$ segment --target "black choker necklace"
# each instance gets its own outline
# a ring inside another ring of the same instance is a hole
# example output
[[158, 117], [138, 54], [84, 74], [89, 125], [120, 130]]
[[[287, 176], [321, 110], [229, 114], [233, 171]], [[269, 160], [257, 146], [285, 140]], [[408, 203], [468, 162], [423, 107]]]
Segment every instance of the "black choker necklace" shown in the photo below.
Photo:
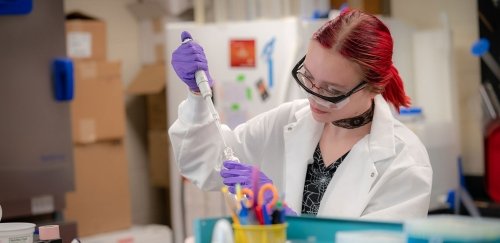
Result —
[[372, 104], [370, 108], [362, 114], [354, 117], [337, 120], [331, 123], [335, 126], [340, 127], [348, 129], [353, 129], [361, 127], [367, 124], [372, 121], [374, 112], [374, 103], [372, 100]]

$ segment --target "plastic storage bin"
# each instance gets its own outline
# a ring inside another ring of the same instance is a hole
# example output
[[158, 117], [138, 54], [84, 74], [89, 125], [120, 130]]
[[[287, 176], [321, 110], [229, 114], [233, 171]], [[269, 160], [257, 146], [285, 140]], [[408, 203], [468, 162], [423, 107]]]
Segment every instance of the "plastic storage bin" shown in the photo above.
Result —
[[[293, 217], [287, 216], [286, 219], [287, 226], [286, 231], [286, 238], [292, 242], [307, 242], [311, 239], [315, 239], [315, 243], [330, 243], [335, 242], [335, 234], [339, 231], [366, 230], [378, 230], [402, 232], [403, 228], [403, 222], [387, 222], [349, 219], [336, 219], [316, 217], [309, 217], [305, 216], [299, 217]], [[212, 232], [215, 224], [220, 218], [205, 218], [203, 219], [199, 219], [194, 222], [195, 243], [210, 243], [212, 238]], [[225, 219], [231, 221], [230, 217]]]
[[341, 231], [337, 232], [335, 239], [335, 243], [406, 243], [406, 236], [402, 232], [386, 231], [380, 231], [369, 230], [365, 231]]
[[418, 219], [406, 221], [404, 224], [404, 230], [408, 237], [408, 243], [496, 243], [500, 242], [500, 220], [467, 217], [463, 216], [443, 215], [439, 215], [437, 216], [431, 216], [426, 219]]
[[421, 140], [425, 140], [425, 117], [424, 117], [422, 109], [419, 107], [414, 107], [406, 108], [402, 107], [401, 109], [400, 107], [400, 113], [396, 115], [396, 118], [404, 124], [418, 136]]

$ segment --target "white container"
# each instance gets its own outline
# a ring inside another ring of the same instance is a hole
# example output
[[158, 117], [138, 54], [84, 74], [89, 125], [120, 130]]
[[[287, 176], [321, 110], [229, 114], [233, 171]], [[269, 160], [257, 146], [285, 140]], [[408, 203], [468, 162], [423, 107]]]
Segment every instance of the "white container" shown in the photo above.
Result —
[[112, 243], [129, 242], [140, 243], [144, 242], [151, 243], [172, 243], [172, 232], [170, 228], [164, 225], [147, 225], [143, 226], [134, 226], [129, 229], [111, 232], [80, 238], [80, 242], [85, 243]]
[[363, 230], [361, 231], [340, 231], [336, 233], [335, 238], [335, 243], [406, 243], [406, 236], [401, 232], [374, 230]]
[[33, 236], [35, 229], [36, 225], [31, 223], [0, 223], [0, 243], [9, 243], [13, 242], [18, 243], [33, 243]]
[[413, 107], [407, 108], [401, 107], [400, 109], [400, 113], [396, 115], [396, 118], [400, 121], [416, 134], [420, 139], [420, 140], [425, 141], [425, 118], [423, 114], [422, 109], [419, 107]]
[[463, 216], [443, 215], [438, 215], [436, 216], [430, 216], [425, 219], [417, 219], [405, 221], [404, 226], [404, 232], [407, 234], [409, 243], [418, 242], [452, 243], [459, 242], [463, 243], [492, 242], [500, 242], [500, 220], [467, 217]]

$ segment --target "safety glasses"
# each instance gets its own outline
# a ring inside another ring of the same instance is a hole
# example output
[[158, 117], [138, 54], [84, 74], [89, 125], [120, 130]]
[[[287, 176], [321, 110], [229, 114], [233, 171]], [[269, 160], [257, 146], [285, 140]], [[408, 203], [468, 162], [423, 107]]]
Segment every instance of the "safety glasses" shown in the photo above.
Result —
[[[366, 87], [366, 81], [362, 81], [355, 87], [349, 91], [345, 92], [339, 91], [332, 86], [327, 84], [323, 85], [320, 85], [316, 83], [311, 75], [306, 71], [303, 63], [306, 57], [305, 55], [295, 66], [292, 71], [292, 75], [298, 84], [309, 94], [328, 102], [335, 104], [345, 103], [346, 99], [350, 96]], [[313, 91], [314, 88], [317, 92]], [[320, 102], [324, 104], [326, 102]]]

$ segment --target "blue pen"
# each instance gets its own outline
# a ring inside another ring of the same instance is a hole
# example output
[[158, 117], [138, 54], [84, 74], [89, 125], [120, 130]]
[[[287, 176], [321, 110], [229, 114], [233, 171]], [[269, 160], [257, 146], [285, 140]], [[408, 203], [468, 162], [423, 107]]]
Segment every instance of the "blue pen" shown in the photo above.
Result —
[[241, 201], [241, 210], [240, 210], [238, 215], [239, 219], [241, 225], [248, 225], [248, 216], [249, 212], [247, 207], [245, 205], [243, 201]]
[[262, 205], [262, 213], [264, 225], [268, 225], [271, 224], [271, 220], [268, 210], [267, 204], [263, 204], [265, 205]]
[[280, 211], [280, 223], [285, 223], [286, 210], [283, 208], [281, 208]]

